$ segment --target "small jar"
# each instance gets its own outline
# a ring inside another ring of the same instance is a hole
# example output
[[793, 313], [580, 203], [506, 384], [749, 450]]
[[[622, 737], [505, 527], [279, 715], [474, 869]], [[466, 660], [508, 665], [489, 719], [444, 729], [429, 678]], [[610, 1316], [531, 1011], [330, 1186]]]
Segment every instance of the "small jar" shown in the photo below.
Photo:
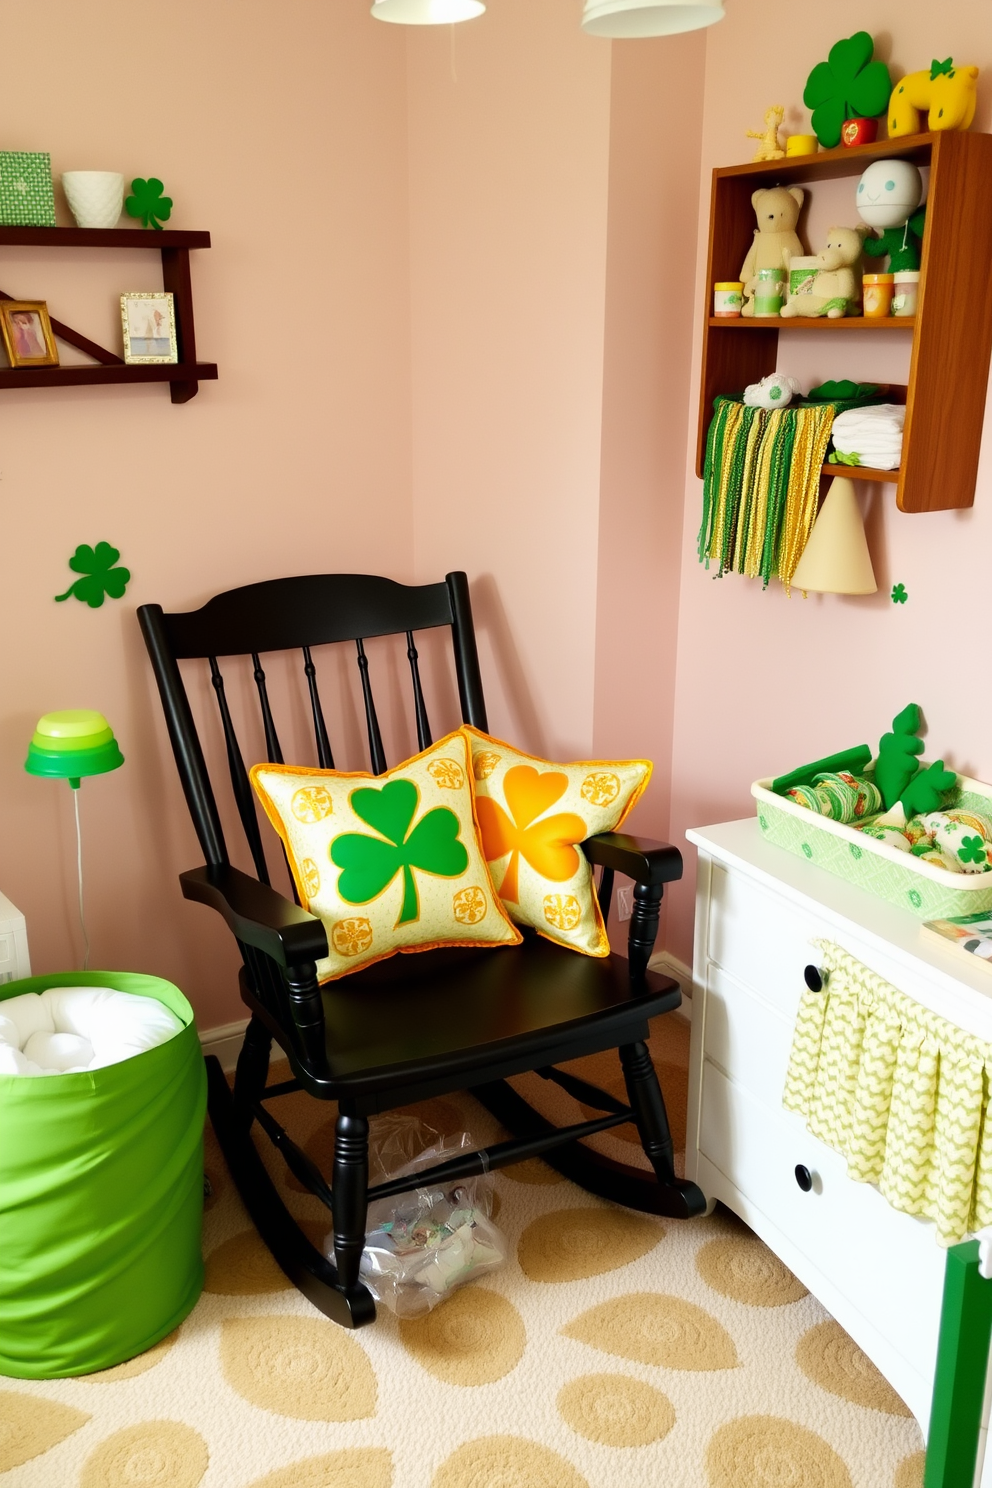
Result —
[[806, 156], [816, 154], [818, 150], [818, 139], [816, 135], [805, 135], [798, 134], [789, 136], [786, 140], [786, 157]]
[[728, 318], [740, 318], [743, 300], [743, 283], [739, 281], [726, 281], [714, 283], [714, 296], [713, 313], [715, 317]]
[[[814, 256], [795, 256], [790, 259], [789, 268], [788, 299], [801, 292], [801, 286], [813, 278], [822, 266], [818, 257]], [[811, 285], [806, 292], [811, 292]]]
[[889, 273], [880, 273], [876, 274], [865, 274], [863, 278], [863, 312], [865, 318], [885, 318], [890, 315], [892, 307], [894, 276]]
[[894, 285], [891, 312], [893, 316], [902, 317], [915, 316], [917, 309], [919, 281], [920, 275], [919, 271], [898, 271], [893, 275]]
[[764, 268], [757, 271], [754, 301], [754, 316], [759, 317], [779, 317], [785, 295], [785, 268]]

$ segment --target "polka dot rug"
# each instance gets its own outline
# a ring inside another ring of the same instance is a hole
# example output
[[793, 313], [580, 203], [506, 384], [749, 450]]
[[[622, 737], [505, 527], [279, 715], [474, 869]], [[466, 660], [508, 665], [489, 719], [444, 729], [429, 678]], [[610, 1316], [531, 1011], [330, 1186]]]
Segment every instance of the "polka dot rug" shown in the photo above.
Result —
[[[193, 1313], [176, 1333], [139, 1358], [87, 1378], [47, 1382], [0, 1380], [0, 1488], [656, 1488], [922, 1488], [923, 1458], [921, 1433], [904, 1405], [852, 1341], [769, 1250], [726, 1210], [688, 1224], [645, 1216], [596, 1200], [535, 1160], [495, 1175], [495, 1217], [510, 1246], [506, 1264], [418, 1319], [401, 1321], [382, 1308], [374, 1326], [354, 1333], [333, 1326], [290, 1286], [253, 1231], [208, 1129], [206, 1162], [212, 1190], [205, 1212], [206, 1289]], [[333, 1143], [333, 1111], [297, 1093], [279, 1101], [279, 1116], [318, 1161], [327, 1164]], [[415, 1110], [437, 1132], [467, 1130], [480, 1142], [499, 1136], [496, 1124], [470, 1096], [426, 1100]], [[266, 1151], [265, 1157], [288, 1202], [317, 1244], [327, 1232], [325, 1212]], [[685, 1064], [684, 1023], [660, 1019], [661, 1064]], [[681, 1087], [662, 1073], [674, 1108]], [[684, 1114], [673, 1109], [673, 1128], [684, 1131]]]

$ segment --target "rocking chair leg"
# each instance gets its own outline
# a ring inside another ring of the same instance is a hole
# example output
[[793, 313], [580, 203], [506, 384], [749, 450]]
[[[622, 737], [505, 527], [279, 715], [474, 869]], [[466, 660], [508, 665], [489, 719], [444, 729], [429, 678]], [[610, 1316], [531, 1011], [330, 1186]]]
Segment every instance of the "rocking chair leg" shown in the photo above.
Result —
[[253, 1118], [252, 1109], [265, 1087], [268, 1076], [272, 1038], [260, 1020], [253, 1016], [249, 1021], [237, 1062], [234, 1089], [234, 1100], [238, 1113], [246, 1128], [250, 1128]]
[[365, 1243], [368, 1178], [368, 1120], [363, 1116], [340, 1111], [336, 1124], [333, 1171], [334, 1249], [339, 1284], [346, 1292], [358, 1285], [360, 1262]]
[[704, 1212], [706, 1200], [696, 1185], [675, 1175], [673, 1144], [663, 1097], [655, 1068], [645, 1043], [638, 1042], [619, 1048], [629, 1103], [634, 1113], [643, 1148], [655, 1171], [659, 1184], [670, 1198], [671, 1207], [661, 1211], [676, 1217], [690, 1217]]

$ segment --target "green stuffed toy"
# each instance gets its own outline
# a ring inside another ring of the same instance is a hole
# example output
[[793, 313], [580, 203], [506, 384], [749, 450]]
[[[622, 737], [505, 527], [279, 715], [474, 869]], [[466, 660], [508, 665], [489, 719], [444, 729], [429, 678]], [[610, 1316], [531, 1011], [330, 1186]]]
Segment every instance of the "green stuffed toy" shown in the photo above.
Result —
[[923, 752], [924, 744], [917, 736], [921, 721], [919, 706], [911, 702], [893, 720], [891, 733], [887, 733], [881, 737], [874, 773], [875, 783], [881, 793], [884, 806], [887, 811], [898, 803], [910, 782], [919, 770], [919, 762], [915, 757]]
[[940, 810], [943, 804], [944, 795], [957, 784], [957, 776], [955, 772], [946, 769], [941, 759], [930, 765], [927, 770], [917, 774], [900, 797], [900, 802], [907, 814], [907, 818]]
[[878, 237], [867, 236], [863, 245], [863, 251], [869, 258], [881, 258], [888, 255], [890, 260], [887, 272], [919, 271], [925, 218], [925, 208], [920, 208], [902, 226], [885, 228]]

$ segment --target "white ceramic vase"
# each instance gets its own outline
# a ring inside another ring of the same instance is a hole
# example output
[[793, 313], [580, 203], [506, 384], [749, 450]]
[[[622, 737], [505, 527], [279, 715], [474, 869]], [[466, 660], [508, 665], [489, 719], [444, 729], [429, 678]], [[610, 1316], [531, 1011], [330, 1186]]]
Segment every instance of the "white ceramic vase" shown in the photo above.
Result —
[[124, 188], [124, 176], [119, 173], [104, 171], [72, 171], [61, 174], [61, 182], [70, 209], [79, 228], [112, 228], [116, 226], [122, 212]]

